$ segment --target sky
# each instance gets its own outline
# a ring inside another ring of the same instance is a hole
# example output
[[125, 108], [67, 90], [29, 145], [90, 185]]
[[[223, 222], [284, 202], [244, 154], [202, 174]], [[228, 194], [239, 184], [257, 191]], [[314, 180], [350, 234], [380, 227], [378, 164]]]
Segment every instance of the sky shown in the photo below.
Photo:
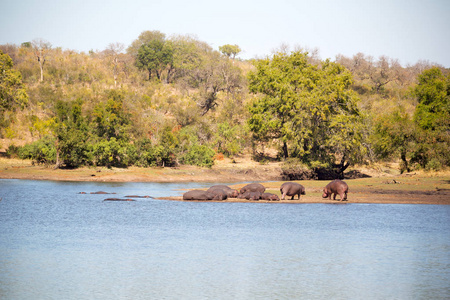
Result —
[[291, 48], [318, 49], [320, 58], [334, 60], [338, 54], [350, 57], [360, 52], [375, 59], [383, 55], [398, 60], [403, 66], [412, 65], [420, 61], [426, 61], [450, 68], [450, 0], [444, 0], [275, 0], [163, 0], [66, 0], [0, 0], [0, 44], [19, 44], [37, 39], [43, 39], [51, 43], [52, 47], [59, 47], [83, 52], [105, 50], [110, 43], [122, 43], [127, 47], [145, 30], [159, 30], [168, 37], [175, 35], [191, 35], [217, 49], [223, 44], [237, 44], [243, 51], [238, 57], [245, 59], [266, 57], [284, 44]]

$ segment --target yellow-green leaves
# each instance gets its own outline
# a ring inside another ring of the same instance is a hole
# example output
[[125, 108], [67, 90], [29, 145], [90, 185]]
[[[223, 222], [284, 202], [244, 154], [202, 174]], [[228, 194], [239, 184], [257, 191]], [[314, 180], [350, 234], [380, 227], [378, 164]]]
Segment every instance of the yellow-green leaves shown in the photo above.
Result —
[[358, 98], [350, 88], [352, 81], [351, 73], [341, 65], [328, 61], [322, 62], [320, 66], [308, 63], [308, 53], [297, 51], [289, 54], [285, 53], [277, 53], [271, 58], [267, 58], [256, 62], [256, 70], [249, 75], [249, 89], [254, 93], [258, 93], [262, 95], [250, 108], [249, 126], [255, 138], [263, 141], [269, 139], [276, 139], [283, 144], [284, 155], [296, 156], [305, 162], [325, 165], [334, 163], [337, 158], [340, 162], [357, 161], [363, 157], [362, 136], [362, 122], [357, 105]]

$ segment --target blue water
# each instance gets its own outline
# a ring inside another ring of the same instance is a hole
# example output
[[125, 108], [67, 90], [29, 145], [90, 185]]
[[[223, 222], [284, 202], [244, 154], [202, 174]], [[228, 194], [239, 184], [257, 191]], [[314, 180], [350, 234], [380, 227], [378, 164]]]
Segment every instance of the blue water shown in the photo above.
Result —
[[[103, 202], [108, 197], [120, 198], [127, 195], [174, 196], [183, 193], [179, 189], [206, 186], [201, 184], [97, 183], [9, 180], [0, 180], [0, 299], [450, 299], [450, 206], [425, 205], [353, 204], [308, 204], [184, 202], [149, 199], [138, 199], [134, 202]], [[78, 194], [78, 192], [114, 191], [115, 195]]]

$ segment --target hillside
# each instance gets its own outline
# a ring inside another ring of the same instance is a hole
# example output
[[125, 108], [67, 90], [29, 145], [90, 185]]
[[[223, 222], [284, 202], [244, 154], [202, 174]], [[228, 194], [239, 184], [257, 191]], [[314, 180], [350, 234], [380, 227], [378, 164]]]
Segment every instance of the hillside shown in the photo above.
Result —
[[[7, 156], [31, 159], [38, 164], [68, 169], [78, 168], [177, 167], [183, 166], [218, 167], [223, 158], [236, 161], [241, 157], [249, 157], [256, 162], [270, 162], [291, 158], [311, 169], [333, 169], [342, 174], [350, 165], [400, 161], [399, 168], [403, 172], [419, 169], [439, 170], [449, 166], [448, 104], [450, 80], [446, 69], [420, 62], [412, 66], [401, 66], [397, 60], [382, 56], [378, 60], [360, 53], [352, 57], [338, 56], [335, 61], [323, 60], [303, 49], [289, 52], [285, 48], [266, 58], [249, 61], [240, 61], [238, 45], [224, 45], [219, 52], [204, 42], [188, 36], [167, 37], [160, 31], [144, 31], [131, 45], [111, 44], [106, 50], [86, 53], [58, 48], [41, 39], [19, 45], [0, 45], [5, 76], [1, 79], [5, 87], [0, 120], [0, 152]], [[435, 87], [440, 91], [435, 94], [429, 94]], [[442, 107], [437, 113], [432, 107]]]

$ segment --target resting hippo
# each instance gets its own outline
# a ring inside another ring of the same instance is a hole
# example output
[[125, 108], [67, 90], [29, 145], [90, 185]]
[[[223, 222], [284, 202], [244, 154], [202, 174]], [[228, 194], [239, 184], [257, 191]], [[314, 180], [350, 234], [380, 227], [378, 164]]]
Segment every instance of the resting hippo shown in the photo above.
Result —
[[240, 194], [244, 194], [246, 192], [258, 192], [262, 194], [265, 190], [266, 188], [262, 185], [258, 183], [253, 183], [245, 186], [240, 189]]
[[292, 196], [291, 200], [294, 200], [295, 195], [298, 195], [298, 199], [300, 199], [300, 195], [305, 195], [305, 188], [301, 185], [297, 183], [293, 182], [286, 182], [281, 185], [280, 190], [282, 196], [281, 199], [284, 200], [286, 196]]
[[336, 179], [326, 185], [327, 186], [323, 189], [323, 193], [322, 197], [331, 199], [331, 195], [334, 194], [333, 196], [333, 200], [336, 200], [336, 195], [339, 194], [340, 196], [341, 201], [347, 201], [348, 186], [345, 182], [338, 179]]
[[240, 193], [238, 196], [239, 200], [240, 199], [254, 200], [257, 201], [261, 198], [262, 193], [261, 193], [257, 191], [247, 191], [243, 193]]
[[216, 191], [220, 191], [224, 192], [227, 196], [229, 198], [237, 198], [238, 194], [239, 196], [239, 191], [235, 189], [233, 189], [225, 185], [216, 185], [212, 186], [206, 191], [211, 192]]
[[263, 200], [276, 201], [280, 201], [279, 197], [277, 195], [270, 193], [264, 193], [261, 195], [261, 199]]
[[201, 190], [192, 190], [183, 194], [183, 200], [223, 200], [227, 198], [225, 193], [220, 192], [214, 193]]

